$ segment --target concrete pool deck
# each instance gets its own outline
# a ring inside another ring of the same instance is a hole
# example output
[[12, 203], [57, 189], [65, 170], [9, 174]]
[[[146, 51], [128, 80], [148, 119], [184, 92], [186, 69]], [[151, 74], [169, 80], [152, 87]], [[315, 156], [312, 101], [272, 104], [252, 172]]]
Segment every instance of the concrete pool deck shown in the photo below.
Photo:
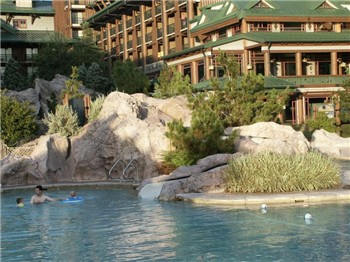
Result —
[[346, 202], [350, 203], [350, 190], [342, 189], [337, 190], [326, 190], [310, 192], [280, 193], [275, 193], [271, 194], [265, 193], [252, 193], [248, 194], [238, 193], [199, 193], [177, 194], [176, 196], [178, 200], [186, 201], [199, 204], [220, 205], [227, 205], [239, 208], [256, 208], [261, 206], [261, 204], [266, 204], [270, 206], [282, 206], [305, 205], [311, 205], [329, 203], [342, 203]]

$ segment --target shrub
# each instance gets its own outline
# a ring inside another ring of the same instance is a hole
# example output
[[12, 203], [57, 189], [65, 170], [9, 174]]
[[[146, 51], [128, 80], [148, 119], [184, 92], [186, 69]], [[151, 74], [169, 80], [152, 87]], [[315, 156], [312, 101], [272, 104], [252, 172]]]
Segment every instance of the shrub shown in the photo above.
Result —
[[79, 89], [82, 84], [82, 82], [78, 80], [79, 77], [78, 72], [78, 68], [75, 66], [72, 67], [72, 72], [70, 76], [71, 78], [65, 82], [66, 88], [65, 87], [62, 91], [62, 97], [65, 97], [63, 96], [68, 95], [70, 99], [73, 98], [78, 97], [82, 97], [83, 95], [79, 90]]
[[241, 192], [245, 193], [266, 192], [278, 192], [307, 191], [333, 188], [339, 185], [340, 181], [340, 169], [330, 158], [319, 153], [313, 152], [301, 155], [286, 155], [274, 153], [263, 153], [246, 155], [231, 161], [227, 170], [226, 177], [226, 190], [229, 192]]
[[1, 94], [1, 128], [0, 126], [1, 134], [1, 139], [9, 146], [16, 146], [20, 144], [28, 141], [35, 137], [38, 127], [35, 120], [34, 111], [30, 107], [28, 103], [21, 103], [14, 99]]
[[120, 61], [115, 62], [112, 71], [112, 79], [117, 90], [131, 94], [136, 93], [142, 92], [147, 93], [150, 85], [150, 83], [147, 77], [143, 72], [144, 71], [139, 70], [133, 62], [128, 60], [124, 62]]
[[311, 133], [315, 130], [318, 129], [323, 129], [329, 132], [335, 132], [336, 130], [336, 126], [335, 119], [333, 118], [328, 118], [326, 114], [323, 112], [318, 112], [315, 118], [307, 120], [306, 123], [306, 124], [308, 128]]
[[95, 120], [100, 112], [102, 108], [105, 98], [104, 96], [99, 96], [91, 103], [90, 108], [88, 119], [88, 121], [89, 123]]
[[340, 118], [342, 123], [350, 123], [350, 79], [348, 79], [344, 84], [344, 91], [340, 91], [339, 93], [340, 103]]
[[51, 134], [58, 133], [62, 136], [66, 136], [67, 137], [72, 136], [77, 134], [79, 130], [78, 122], [78, 118], [77, 113], [73, 112], [72, 108], [64, 105], [58, 105], [56, 108], [55, 113], [49, 113], [47, 117], [44, 119], [44, 123], [48, 126], [48, 133]]
[[183, 94], [187, 94], [192, 93], [193, 88], [190, 81], [190, 78], [187, 76], [184, 77], [181, 73], [177, 71], [175, 67], [171, 67], [165, 66], [162, 71], [161, 71], [156, 84], [155, 85], [155, 89], [154, 96], [159, 98], [163, 98], [175, 96]]
[[107, 94], [111, 91], [112, 87], [112, 85], [111, 80], [107, 77], [104, 76], [103, 71], [100, 66], [100, 65], [96, 63], [92, 63], [88, 68], [84, 65], [80, 65], [78, 72], [79, 76], [79, 80], [81, 80], [86, 88], [88, 88], [100, 93]]
[[4, 87], [10, 90], [20, 91], [25, 89], [28, 88], [28, 80], [26, 77], [24, 69], [17, 61], [11, 58], [6, 65], [3, 77], [3, 87]]
[[350, 124], [345, 124], [341, 125], [341, 136], [344, 137], [350, 137]]

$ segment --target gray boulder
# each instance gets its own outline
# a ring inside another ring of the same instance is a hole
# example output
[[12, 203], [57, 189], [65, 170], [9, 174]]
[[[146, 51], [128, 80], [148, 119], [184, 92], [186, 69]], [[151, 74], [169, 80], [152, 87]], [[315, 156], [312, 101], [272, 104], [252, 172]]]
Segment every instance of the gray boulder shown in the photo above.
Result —
[[308, 152], [310, 145], [306, 138], [304, 136], [302, 132], [295, 131], [292, 127], [278, 124], [273, 122], [260, 122], [251, 125], [236, 127], [232, 128], [232, 127], [225, 129], [225, 135], [229, 135], [233, 132], [237, 132], [239, 136], [235, 142], [235, 151], [245, 153], [254, 153], [266, 151], [291, 154], [300, 153], [302, 154]]
[[350, 138], [343, 138], [336, 134], [337, 133], [332, 133], [326, 131], [326, 130], [320, 129], [322, 130], [317, 130], [313, 133], [311, 141], [311, 148], [327, 155], [331, 157], [339, 159], [350, 160]]
[[18, 91], [6, 90], [5, 95], [16, 99], [17, 101], [22, 102], [28, 102], [31, 107], [34, 111], [36, 115], [39, 113], [40, 107], [39, 95], [37, 91], [36, 90], [32, 88], [28, 88], [28, 89], [22, 91]]

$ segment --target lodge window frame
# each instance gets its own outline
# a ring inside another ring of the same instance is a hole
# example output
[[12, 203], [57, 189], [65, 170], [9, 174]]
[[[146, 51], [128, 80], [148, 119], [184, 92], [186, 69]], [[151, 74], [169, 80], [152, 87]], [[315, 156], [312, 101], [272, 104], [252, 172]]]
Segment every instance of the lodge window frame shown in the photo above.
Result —
[[13, 19], [13, 27], [21, 29], [27, 29], [27, 19]]

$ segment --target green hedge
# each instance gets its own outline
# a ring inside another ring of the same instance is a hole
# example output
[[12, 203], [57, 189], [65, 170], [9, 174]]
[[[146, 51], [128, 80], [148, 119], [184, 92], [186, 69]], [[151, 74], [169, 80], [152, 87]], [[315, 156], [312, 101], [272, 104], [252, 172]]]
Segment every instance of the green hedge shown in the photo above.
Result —
[[340, 181], [340, 171], [338, 166], [329, 158], [319, 153], [311, 152], [310, 153], [297, 155], [285, 155], [274, 153], [263, 153], [246, 155], [231, 161], [227, 170], [226, 177], [226, 190], [229, 192], [241, 192], [245, 193], [266, 192], [277, 192], [309, 191], [333, 188], [339, 185]]

